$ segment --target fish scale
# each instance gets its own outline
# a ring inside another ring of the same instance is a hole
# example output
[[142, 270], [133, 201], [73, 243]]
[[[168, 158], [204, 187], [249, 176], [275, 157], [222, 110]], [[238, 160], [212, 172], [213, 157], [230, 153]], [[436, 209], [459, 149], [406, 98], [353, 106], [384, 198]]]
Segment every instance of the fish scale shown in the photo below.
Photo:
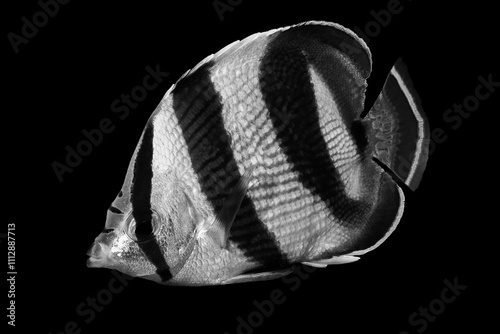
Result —
[[[178, 127], [177, 120], [173, 114], [164, 112], [164, 111], [172, 106], [172, 99], [168, 98], [163, 101], [155, 112], [155, 117], [151, 120], [154, 124], [155, 136], [157, 143], [154, 156], [153, 165], [157, 170], [164, 170], [169, 166], [177, 166], [169, 171], [173, 172], [182, 171], [182, 179], [186, 184], [186, 188], [192, 190], [193, 195], [198, 194], [201, 196], [201, 190], [198, 182], [196, 182], [195, 174], [188, 151], [185, 144], [178, 139], [182, 137]], [[192, 199], [198, 203], [204, 202], [196, 197]], [[165, 129], [168, 131], [161, 131]]]
[[[315, 195], [320, 197], [323, 202], [327, 204], [333, 216], [327, 220], [339, 223], [349, 220], [352, 211], [356, 210], [357, 203], [346, 198], [343, 193], [343, 185], [335, 167], [335, 163], [328, 154], [326, 144], [320, 132], [319, 125], [320, 115], [315, 101], [314, 86], [310, 79], [309, 67], [306, 61], [308, 55], [291, 47], [290, 54], [285, 57], [279, 57], [281, 51], [279, 46], [270, 50], [261, 63], [262, 72], [267, 74], [261, 76], [261, 84], [266, 84], [264, 99], [267, 107], [271, 112], [271, 119], [279, 137], [279, 141], [294, 169], [299, 172], [299, 180]], [[280, 115], [287, 112], [294, 121], [284, 124]], [[289, 79], [287, 68], [291, 64], [295, 64], [294, 71]], [[275, 82], [285, 82], [274, 89]], [[294, 96], [301, 96], [295, 100], [290, 98]], [[335, 115], [334, 111], [329, 115]]]
[[348, 134], [348, 130], [340, 116], [339, 108], [336, 104], [334, 99], [329, 90], [313, 68], [310, 69], [312, 83], [315, 89], [316, 102], [318, 106], [318, 110], [320, 115], [319, 120], [320, 128], [324, 139], [327, 145], [329, 154], [338, 170], [342, 179], [342, 182], [348, 186], [350, 178], [349, 172], [356, 164], [359, 160], [360, 156], [356, 153], [356, 148], [353, 141]]
[[[275, 179], [279, 180], [272, 186], [259, 186], [258, 190], [250, 188], [249, 195], [252, 199], [261, 218], [269, 229], [276, 237], [283, 252], [292, 260], [304, 257], [307, 247], [300, 243], [295, 242], [294, 234], [300, 235], [299, 239], [305, 240], [311, 236], [319, 233], [329, 224], [331, 219], [326, 208], [319, 198], [305, 200], [303, 199], [316, 197], [303, 186], [289, 164], [279, 146], [269, 118], [267, 109], [259, 92], [258, 73], [258, 63], [240, 62], [236, 53], [233, 58], [227, 57], [220, 65], [213, 68], [211, 78], [224, 103], [224, 123], [234, 142], [239, 144], [232, 147], [236, 161], [241, 168], [240, 173], [243, 174], [245, 169], [252, 167], [253, 160], [257, 160], [257, 164], [265, 167], [256, 169], [254, 177], [258, 180]], [[256, 141], [266, 140], [270, 145], [258, 152], [252, 149]], [[250, 100], [247, 96], [240, 99], [234, 98], [244, 90], [255, 92]], [[278, 199], [281, 203], [268, 202], [269, 197]], [[287, 182], [278, 179], [284, 176], [288, 178]], [[239, 128], [246, 128], [243, 136]], [[251, 102], [250, 106], [242, 101]], [[230, 71], [223, 68], [225, 65]], [[241, 109], [241, 104], [246, 106]]]
[[[230, 143], [235, 141], [226, 128], [227, 123], [224, 119], [224, 98], [217, 90], [210, 75], [213, 71], [213, 63], [207, 62], [191, 76], [186, 78], [187, 82], [182, 85], [177, 85], [173, 92], [174, 97], [173, 106], [183, 133], [197, 178], [202, 185], [201, 189], [211, 207], [212, 216], [219, 212], [227, 199], [228, 194], [221, 189], [225, 185], [229, 186], [239, 179], [241, 174], [234, 149], [230, 147]], [[287, 262], [275, 243], [275, 239], [266, 226], [259, 220], [252, 201], [246, 195], [235, 218], [231, 233], [230, 241], [236, 244], [236, 247], [242, 250], [248, 259], [264, 266], [274, 263]], [[187, 122], [183, 121], [185, 112], [198, 114], [200, 118], [208, 120], [203, 129], [205, 134], [203, 138], [198, 138], [190, 135]], [[208, 102], [214, 100], [213, 95], [217, 95], [213, 107], [204, 107]], [[255, 237], [259, 239], [260, 247], [256, 247], [252, 241]], [[193, 84], [209, 88], [199, 89], [192, 89]], [[196, 99], [196, 104], [190, 101]], [[188, 81], [193, 83], [188, 85]], [[245, 83], [242, 79], [241, 84]]]

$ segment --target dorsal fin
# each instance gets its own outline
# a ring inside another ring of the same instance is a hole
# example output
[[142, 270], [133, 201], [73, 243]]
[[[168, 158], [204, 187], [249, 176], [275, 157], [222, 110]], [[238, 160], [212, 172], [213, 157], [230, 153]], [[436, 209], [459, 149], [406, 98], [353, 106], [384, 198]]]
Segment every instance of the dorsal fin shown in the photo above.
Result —
[[[210, 62], [217, 62], [230, 55], [242, 48], [261, 38], [264, 38], [280, 32], [288, 31], [295, 31], [299, 33], [306, 28], [314, 26], [323, 27], [332, 27], [337, 34], [330, 42], [336, 44], [335, 46], [341, 50], [356, 62], [365, 74], [365, 77], [368, 77], [371, 71], [371, 54], [365, 42], [352, 31], [336, 23], [324, 21], [308, 21], [285, 27], [274, 29], [268, 31], [255, 33], [241, 40], [237, 40], [227, 45], [214, 54], [210, 54], [192, 68], [186, 71], [169, 89], [165, 95], [167, 95], [174, 89], [178, 82], [182, 80], [198, 70], [202, 66]], [[324, 36], [319, 36], [319, 38], [324, 38]]]

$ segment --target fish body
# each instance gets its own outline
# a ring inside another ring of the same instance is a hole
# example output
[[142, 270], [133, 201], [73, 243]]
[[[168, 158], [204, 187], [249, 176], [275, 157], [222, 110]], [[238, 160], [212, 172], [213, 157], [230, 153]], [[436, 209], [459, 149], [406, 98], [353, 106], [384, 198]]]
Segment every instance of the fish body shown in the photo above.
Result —
[[366, 80], [371, 72], [371, 54], [365, 43], [350, 30], [335, 23], [312, 21], [253, 35], [233, 43], [205, 59], [181, 77], [168, 91], [148, 121], [130, 162], [122, 189], [108, 210], [104, 231], [96, 239], [89, 252], [88, 266], [117, 269], [127, 274], [170, 285], [212, 285], [272, 279], [289, 273], [294, 262], [318, 267], [355, 261], [361, 255], [379, 246], [395, 229], [402, 216], [404, 205], [403, 183], [412, 191], [419, 185], [426, 164], [429, 140], [428, 124], [403, 63], [399, 59], [388, 76], [382, 91], [370, 111], [363, 117]]

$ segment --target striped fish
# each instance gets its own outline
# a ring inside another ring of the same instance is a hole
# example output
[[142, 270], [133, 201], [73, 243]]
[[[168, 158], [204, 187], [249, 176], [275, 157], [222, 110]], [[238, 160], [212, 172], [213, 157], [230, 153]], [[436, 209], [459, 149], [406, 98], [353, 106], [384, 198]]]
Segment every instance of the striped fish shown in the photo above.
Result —
[[108, 210], [104, 231], [98, 236], [89, 251], [88, 266], [109, 268], [164, 284], [177, 285], [215, 285], [271, 279], [286, 275], [296, 262], [318, 267], [355, 261], [363, 254], [376, 248], [393, 232], [401, 218], [404, 206], [403, 186], [415, 191], [419, 184], [427, 161], [429, 138], [428, 124], [403, 63], [399, 59], [390, 72], [379, 96], [369, 112], [363, 115], [366, 81], [371, 72], [371, 54], [365, 43], [350, 30], [335, 23], [312, 21], [253, 35], [233, 43], [206, 58], [180, 78], [167, 92], [147, 123], [130, 162], [123, 187]]

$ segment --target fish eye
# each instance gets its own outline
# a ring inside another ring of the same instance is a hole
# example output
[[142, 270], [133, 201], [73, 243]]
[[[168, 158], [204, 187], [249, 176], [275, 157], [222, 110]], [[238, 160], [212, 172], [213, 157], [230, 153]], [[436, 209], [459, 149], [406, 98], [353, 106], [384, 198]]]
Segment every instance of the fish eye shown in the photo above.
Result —
[[152, 224], [151, 220], [146, 220], [148, 221], [143, 221], [138, 224], [136, 224], [135, 233], [137, 239], [142, 240], [142, 239], [150, 237], [153, 233]]
[[137, 242], [143, 242], [151, 240], [158, 233], [159, 229], [159, 225], [154, 214], [150, 220], [146, 220], [140, 221], [137, 225], [137, 223], [133, 218], [131, 221], [127, 230], [127, 234], [129, 238]]

